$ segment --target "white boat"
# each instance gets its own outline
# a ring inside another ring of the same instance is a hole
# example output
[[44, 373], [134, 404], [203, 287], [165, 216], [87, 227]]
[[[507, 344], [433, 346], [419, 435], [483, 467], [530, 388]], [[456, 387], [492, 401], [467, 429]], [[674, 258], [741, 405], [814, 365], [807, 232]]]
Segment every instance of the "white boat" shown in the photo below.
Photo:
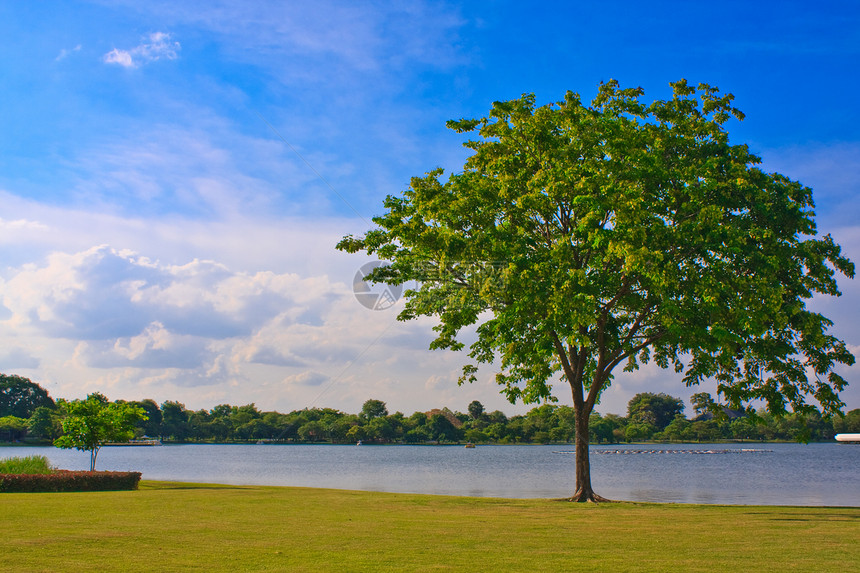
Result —
[[834, 439], [839, 442], [846, 443], [860, 443], [860, 433], [849, 433], [845, 434], [837, 434]]

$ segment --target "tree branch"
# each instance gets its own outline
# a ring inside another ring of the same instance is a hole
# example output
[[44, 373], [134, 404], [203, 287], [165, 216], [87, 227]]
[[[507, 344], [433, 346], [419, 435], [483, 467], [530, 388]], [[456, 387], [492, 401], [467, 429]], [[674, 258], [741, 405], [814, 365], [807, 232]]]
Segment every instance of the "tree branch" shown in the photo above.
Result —
[[573, 354], [571, 347], [566, 351], [556, 332], [553, 330], [550, 332], [555, 348], [564, 371], [572, 390], [574, 405], [577, 410], [583, 406], [583, 399], [581, 369], [581, 357], [578, 356], [576, 372], [572, 367], [568, 356]]

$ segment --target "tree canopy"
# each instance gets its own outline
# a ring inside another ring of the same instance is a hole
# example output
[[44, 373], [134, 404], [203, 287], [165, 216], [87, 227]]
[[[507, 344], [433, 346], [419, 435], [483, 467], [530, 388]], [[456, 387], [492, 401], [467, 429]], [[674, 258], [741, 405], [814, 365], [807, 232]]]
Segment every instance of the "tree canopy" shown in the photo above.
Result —
[[94, 471], [99, 450], [105, 443], [129, 441], [133, 436], [136, 422], [147, 417], [143, 408], [125, 402], [109, 402], [106, 397], [99, 393], [94, 393], [87, 396], [86, 400], [74, 400], [66, 404], [68, 415], [63, 421], [62, 426], [65, 434], [54, 441], [55, 446], [68, 449], [72, 448], [90, 452], [90, 471]]
[[534, 95], [494, 104], [487, 118], [448, 121], [450, 129], [477, 136], [463, 144], [473, 151], [462, 171], [445, 177], [440, 168], [413, 179], [403, 195], [387, 197], [376, 227], [361, 237], [346, 236], [337, 247], [348, 252], [362, 251], [393, 263], [376, 269], [365, 279], [398, 284], [417, 279], [419, 286], [406, 292], [401, 321], [430, 315], [439, 318], [431, 348], [464, 349], [457, 335], [468, 326], [478, 329], [460, 382], [475, 380], [478, 362], [498, 365], [496, 379], [509, 399], [530, 402], [553, 399], [552, 382], [560, 376], [570, 385], [576, 421], [576, 501], [601, 499], [592, 491], [587, 447], [589, 415], [620, 364], [629, 371], [650, 360], [683, 373], [687, 386], [712, 378], [730, 406], [761, 399], [773, 413], [811, 411], [810, 396], [830, 415], [843, 405], [837, 393], [847, 384], [834, 368], [855, 360], [842, 341], [828, 333], [829, 319], [807, 309], [805, 301], [816, 293], [838, 295], [836, 272], [852, 277], [855, 269], [829, 235], [817, 235], [811, 189], [780, 174], [763, 172], [747, 146], [730, 144], [725, 122], [744, 115], [732, 105], [733, 96], [703, 83], [695, 88], [684, 80], [672, 83], [673, 97], [644, 104], [642, 88], [622, 89], [615, 80], [601, 85], [589, 106], [571, 91], [559, 102], [537, 107]]
[[670, 424], [676, 416], [682, 414], [685, 407], [683, 401], [663, 393], [638, 393], [628, 402], [628, 416], [632, 422], [650, 424], [661, 430]]
[[470, 416], [474, 419], [480, 419], [484, 413], [484, 407], [482, 403], [478, 400], [474, 400], [468, 405], [467, 409]]
[[29, 418], [36, 409], [42, 406], [52, 408], [54, 407], [54, 402], [49, 396], [47, 390], [23, 376], [0, 374], [0, 417], [7, 416], [13, 416], [23, 418]]
[[366, 419], [371, 420], [375, 418], [383, 417], [388, 415], [388, 411], [385, 402], [374, 399], [370, 399], [364, 402], [361, 412], [361, 415]]

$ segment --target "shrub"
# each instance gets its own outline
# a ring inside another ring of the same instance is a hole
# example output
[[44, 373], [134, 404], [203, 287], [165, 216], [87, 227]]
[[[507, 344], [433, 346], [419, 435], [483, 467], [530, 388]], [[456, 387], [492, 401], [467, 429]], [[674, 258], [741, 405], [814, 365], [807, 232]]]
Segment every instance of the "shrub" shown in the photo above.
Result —
[[141, 472], [96, 472], [59, 470], [49, 474], [0, 474], [0, 493], [55, 492], [88, 491], [136, 490], [141, 477]]

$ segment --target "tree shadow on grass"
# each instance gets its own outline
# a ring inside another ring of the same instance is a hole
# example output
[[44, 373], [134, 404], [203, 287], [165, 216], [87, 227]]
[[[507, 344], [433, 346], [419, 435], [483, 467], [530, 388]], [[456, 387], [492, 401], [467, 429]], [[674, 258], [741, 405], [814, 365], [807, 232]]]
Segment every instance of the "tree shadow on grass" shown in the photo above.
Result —
[[[817, 507], [808, 513], [795, 515], [775, 514], [767, 512], [745, 512], [746, 515], [755, 515], [764, 516], [773, 521], [794, 521], [799, 522], [822, 521], [855, 521], [860, 520], [860, 511], [856, 512], [849, 512], [843, 507]], [[815, 510], [839, 510], [836, 514], [831, 512], [821, 513]]]
[[257, 486], [245, 486], [222, 484], [211, 484], [197, 483], [175, 482], [147, 481], [142, 481], [139, 486], [139, 490], [230, 490], [257, 489]]

